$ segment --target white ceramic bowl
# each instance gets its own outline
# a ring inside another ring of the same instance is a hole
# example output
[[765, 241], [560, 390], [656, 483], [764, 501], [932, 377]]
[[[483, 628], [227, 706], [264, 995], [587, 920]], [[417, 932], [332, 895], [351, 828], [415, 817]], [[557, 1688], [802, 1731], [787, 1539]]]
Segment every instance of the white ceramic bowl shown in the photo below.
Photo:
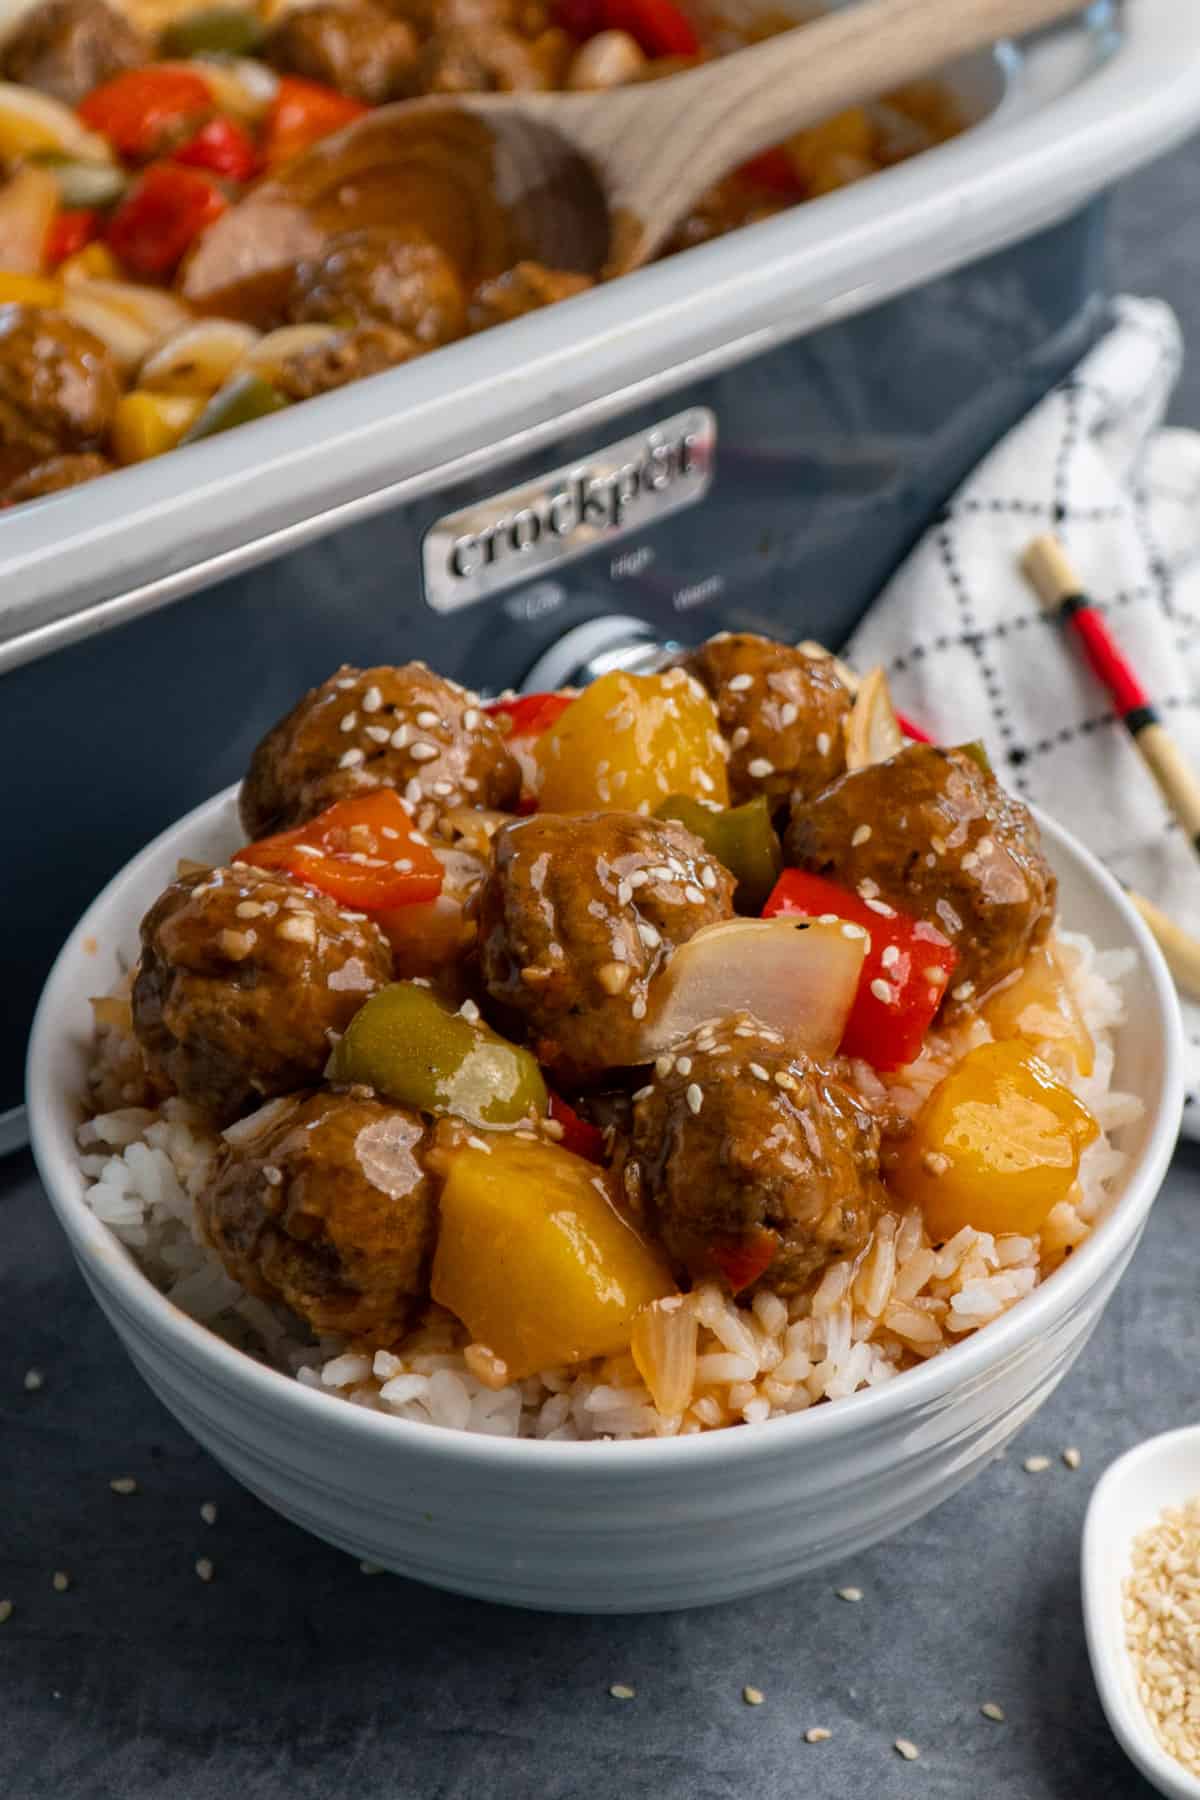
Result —
[[1180, 1505], [1200, 1492], [1200, 1427], [1193, 1426], [1157, 1436], [1130, 1450], [1109, 1468], [1092, 1494], [1085, 1525], [1082, 1555], [1083, 1602], [1088, 1646], [1098, 1691], [1112, 1730], [1130, 1758], [1153, 1785], [1170, 1800], [1200, 1800], [1200, 1781], [1161, 1748], [1138, 1698], [1134, 1670], [1126, 1647], [1121, 1588], [1129, 1573], [1133, 1539], [1156, 1521], [1164, 1507]]
[[1060, 876], [1064, 919], [1108, 947], [1133, 944], [1139, 959], [1128, 983], [1129, 1021], [1122, 1034], [1116, 1080], [1145, 1100], [1145, 1117], [1125, 1135], [1133, 1167], [1109, 1216], [1061, 1270], [1014, 1309], [970, 1339], [888, 1385], [785, 1420], [672, 1440], [571, 1444], [485, 1438], [391, 1419], [304, 1387], [231, 1348], [168, 1303], [85, 1205], [73, 1145], [90, 1031], [89, 995], [105, 992], [136, 947], [138, 921], [184, 857], [220, 860], [240, 841], [232, 793], [205, 804], [162, 835], [111, 882], [79, 923], [50, 975], [34, 1025], [28, 1067], [29, 1118], [37, 1163], [85, 1278], [150, 1387], [191, 1433], [244, 1484], [279, 1512], [356, 1555], [433, 1584], [503, 1602], [564, 1611], [615, 1612], [680, 1608], [763, 1590], [893, 1533], [954, 1492], [1033, 1414], [1079, 1354], [1134, 1249], [1174, 1147], [1182, 1099], [1180, 1026], [1174, 992], [1158, 951], [1116, 884], [1061, 829], [1044, 822], [1048, 852]]

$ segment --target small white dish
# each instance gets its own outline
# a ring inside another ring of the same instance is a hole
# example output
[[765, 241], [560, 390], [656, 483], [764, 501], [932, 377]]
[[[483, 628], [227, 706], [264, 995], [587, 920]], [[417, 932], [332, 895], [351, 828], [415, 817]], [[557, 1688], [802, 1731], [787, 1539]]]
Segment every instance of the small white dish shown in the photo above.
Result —
[[1125, 1454], [1107, 1470], [1092, 1495], [1085, 1522], [1082, 1551], [1082, 1591], [1087, 1643], [1097, 1688], [1111, 1728], [1131, 1761], [1168, 1800], [1200, 1800], [1200, 1781], [1162, 1747], [1138, 1697], [1134, 1669], [1126, 1644], [1121, 1590], [1130, 1571], [1133, 1540], [1156, 1521], [1165, 1508], [1179, 1505], [1200, 1492], [1200, 1425], [1155, 1436]]

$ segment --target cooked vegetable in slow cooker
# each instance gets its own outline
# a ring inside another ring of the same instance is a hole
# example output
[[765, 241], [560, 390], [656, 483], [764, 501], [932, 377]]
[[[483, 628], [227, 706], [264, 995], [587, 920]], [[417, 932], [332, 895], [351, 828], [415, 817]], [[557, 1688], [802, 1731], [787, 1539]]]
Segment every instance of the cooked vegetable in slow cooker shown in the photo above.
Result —
[[[530, 89], [600, 89], [662, 77], [795, 24], [791, 16], [767, 13], [741, 29], [665, 0], [335, 0], [191, 10], [154, 9], [147, 0], [129, 17], [104, 0], [34, 0], [0, 41], [0, 506], [31, 500], [258, 418], [584, 291], [588, 275], [482, 251], [448, 205], [437, 162], [379, 209], [374, 184], [350, 163], [331, 220], [288, 174], [300, 156], [381, 104], [412, 97]], [[927, 84], [842, 113], [761, 156], [715, 187], [677, 229], [669, 254], [858, 180], [939, 142], [959, 127], [951, 100]], [[199, 261], [206, 232], [266, 181], [311, 209], [303, 247], [287, 241], [268, 276], [241, 281], [233, 250]]]
[[[262, 740], [240, 793], [248, 843], [222, 866], [186, 865], [143, 919], [140, 957], [124, 994], [102, 1000], [90, 1130], [178, 1154], [200, 1237], [172, 1256], [215, 1256], [245, 1297], [275, 1306], [296, 1368], [359, 1369], [364, 1404], [409, 1407], [432, 1367], [479, 1395], [510, 1394], [516, 1428], [589, 1436], [585, 1414], [613, 1384], [635, 1412], [599, 1434], [669, 1433], [770, 1416], [891, 1376], [1016, 1302], [1085, 1236], [1116, 1155], [1101, 1135], [1115, 1007], [1085, 978], [1085, 951], [1055, 928], [1056, 886], [1030, 813], [999, 785], [980, 749], [906, 745], [872, 762], [863, 746], [901, 740], [881, 676], [850, 696], [831, 657], [725, 633], [652, 676], [609, 675], [587, 690], [483, 702], [420, 666], [338, 670]], [[555, 1397], [570, 1392], [581, 1410], [570, 1430]]]

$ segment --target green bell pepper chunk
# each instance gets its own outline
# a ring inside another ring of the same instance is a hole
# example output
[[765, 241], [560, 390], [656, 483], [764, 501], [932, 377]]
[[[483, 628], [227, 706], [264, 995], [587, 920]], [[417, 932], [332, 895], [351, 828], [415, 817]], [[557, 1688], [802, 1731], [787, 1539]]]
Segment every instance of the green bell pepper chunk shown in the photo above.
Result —
[[31, 160], [51, 170], [58, 185], [62, 204], [65, 209], [101, 209], [111, 207], [122, 197], [128, 185], [128, 175], [115, 164], [76, 158], [59, 151], [45, 151], [36, 154]]
[[994, 778], [994, 770], [987, 752], [982, 742], [977, 740], [960, 745], [961, 753], [971, 758], [986, 776]]
[[492, 1031], [483, 1021], [452, 1011], [427, 988], [408, 982], [396, 982], [379, 991], [357, 1012], [335, 1049], [326, 1073], [334, 1082], [367, 1084], [387, 1099], [425, 1112], [453, 1114], [480, 1127], [516, 1126], [548, 1111], [548, 1095], [535, 1057]]
[[192, 443], [266, 416], [285, 407], [287, 402], [274, 387], [257, 375], [249, 373], [235, 379], [217, 392], [181, 439], [181, 444]]
[[656, 816], [681, 822], [737, 880], [736, 904], [740, 910], [757, 913], [774, 887], [782, 867], [781, 847], [773, 826], [767, 796], [760, 795], [738, 807], [721, 811], [712, 810], [693, 797], [673, 794], [659, 805]]
[[214, 7], [186, 15], [167, 26], [162, 37], [162, 52], [165, 56], [185, 58], [200, 55], [223, 54], [233, 56], [251, 56], [260, 48], [266, 35], [266, 28], [253, 12], [237, 8]]

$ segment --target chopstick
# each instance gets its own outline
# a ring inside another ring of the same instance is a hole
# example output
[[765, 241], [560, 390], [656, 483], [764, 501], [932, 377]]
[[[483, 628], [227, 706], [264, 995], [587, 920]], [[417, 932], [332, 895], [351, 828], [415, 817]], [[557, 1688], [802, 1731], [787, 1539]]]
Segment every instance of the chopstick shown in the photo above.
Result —
[[[1177, 986], [1190, 997], [1200, 1000], [1200, 940], [1188, 932], [1153, 902], [1126, 886], [1128, 897], [1157, 942]], [[814, 641], [800, 643], [799, 648], [809, 655], [828, 657], [846, 688], [854, 696], [861, 680], [851, 668]], [[897, 713], [897, 721], [906, 736], [919, 743], [934, 742], [929, 733]]]
[[1049, 534], [1034, 539], [1022, 558], [1021, 567], [1045, 607], [1065, 625], [1110, 698], [1144, 762], [1194, 848], [1200, 851], [1200, 782], [1175, 739], [1171, 736], [1104, 619], [1085, 594], [1060, 542]]

